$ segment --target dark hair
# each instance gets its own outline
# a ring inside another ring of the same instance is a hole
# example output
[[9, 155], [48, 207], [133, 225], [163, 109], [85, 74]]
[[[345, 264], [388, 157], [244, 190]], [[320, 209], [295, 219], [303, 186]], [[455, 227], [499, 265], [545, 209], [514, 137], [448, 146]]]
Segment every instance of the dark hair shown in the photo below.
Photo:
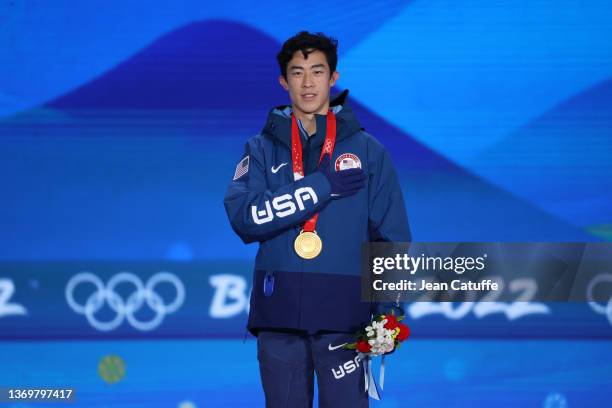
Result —
[[307, 31], [301, 31], [294, 36], [286, 40], [277, 56], [282, 76], [287, 80], [287, 65], [296, 51], [301, 51], [306, 60], [309, 54], [318, 50], [325, 54], [330, 70], [330, 74], [336, 70], [337, 62], [337, 40], [322, 33], [311, 33]]

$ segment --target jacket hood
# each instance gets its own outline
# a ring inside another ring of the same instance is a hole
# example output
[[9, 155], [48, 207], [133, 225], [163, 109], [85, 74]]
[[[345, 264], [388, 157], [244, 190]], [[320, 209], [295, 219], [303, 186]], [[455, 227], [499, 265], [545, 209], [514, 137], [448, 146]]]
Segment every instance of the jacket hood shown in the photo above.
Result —
[[[347, 101], [349, 92], [348, 89], [335, 96], [330, 100], [330, 107], [336, 116], [336, 139], [341, 140], [354, 134], [362, 129], [355, 115], [349, 106]], [[267, 120], [262, 132], [266, 136], [277, 139], [291, 149], [291, 114], [292, 110], [291, 105], [282, 105], [274, 108], [269, 112]], [[317, 135], [325, 135], [326, 129], [326, 115], [316, 114]], [[324, 137], [316, 137], [314, 147], [322, 145]]]

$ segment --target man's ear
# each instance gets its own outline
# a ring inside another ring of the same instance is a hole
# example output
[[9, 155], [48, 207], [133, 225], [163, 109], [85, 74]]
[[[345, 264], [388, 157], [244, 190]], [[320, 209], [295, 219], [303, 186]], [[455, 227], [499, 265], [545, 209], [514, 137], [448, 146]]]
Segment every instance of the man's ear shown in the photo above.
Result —
[[283, 75], [280, 75], [278, 79], [281, 86], [287, 91], [289, 91], [289, 87], [287, 82]]
[[338, 79], [340, 74], [339, 73], [338, 71], [334, 71], [331, 76], [330, 81], [330, 87], [333, 87]]

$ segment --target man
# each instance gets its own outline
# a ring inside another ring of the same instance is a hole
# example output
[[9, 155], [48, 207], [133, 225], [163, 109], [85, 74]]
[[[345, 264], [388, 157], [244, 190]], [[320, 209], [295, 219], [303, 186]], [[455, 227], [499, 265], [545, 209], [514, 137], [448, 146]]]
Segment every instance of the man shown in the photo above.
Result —
[[394, 168], [383, 146], [363, 130], [346, 102], [348, 90], [330, 101], [330, 90], [337, 80], [337, 42], [320, 33], [301, 32], [285, 42], [277, 57], [281, 72], [279, 83], [289, 94], [291, 105], [272, 109], [262, 132], [248, 141], [224, 200], [225, 207], [232, 227], [245, 243], [260, 242], [256, 259], [248, 325], [248, 329], [256, 336], [261, 378], [268, 407], [312, 407], [315, 371], [319, 392], [319, 407], [368, 407], [368, 396], [364, 389], [363, 367], [353, 350], [344, 349], [341, 345], [354, 341], [354, 333], [368, 324], [375, 309], [372, 304], [360, 300], [360, 260], [362, 243], [370, 241], [410, 241], [410, 236], [403, 198]]

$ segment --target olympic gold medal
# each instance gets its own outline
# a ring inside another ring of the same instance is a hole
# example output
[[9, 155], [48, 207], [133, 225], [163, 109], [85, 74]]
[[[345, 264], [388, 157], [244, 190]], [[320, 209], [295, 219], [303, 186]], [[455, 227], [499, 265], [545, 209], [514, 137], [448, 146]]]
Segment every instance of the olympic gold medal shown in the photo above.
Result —
[[306, 259], [312, 259], [318, 256], [322, 249], [322, 242], [319, 236], [314, 232], [308, 232], [302, 231], [296, 238], [294, 244], [294, 248], [296, 252], [301, 258]]

